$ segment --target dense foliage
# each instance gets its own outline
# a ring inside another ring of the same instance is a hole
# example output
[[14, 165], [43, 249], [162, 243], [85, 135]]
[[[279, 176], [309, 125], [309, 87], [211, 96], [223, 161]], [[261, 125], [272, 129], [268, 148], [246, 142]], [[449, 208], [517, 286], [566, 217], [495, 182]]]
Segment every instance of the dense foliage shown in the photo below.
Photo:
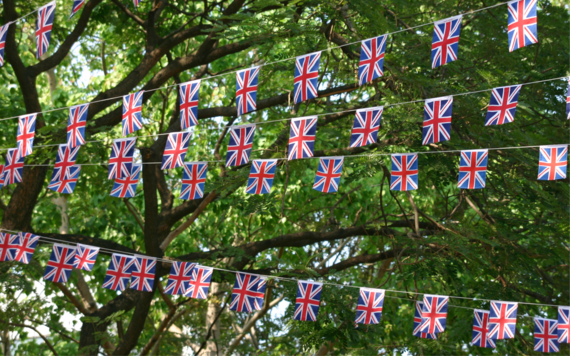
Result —
[[[102, 253], [92, 273], [73, 274], [66, 287], [41, 280], [52, 245], [39, 245], [31, 264], [5, 263], [0, 264], [1, 338], [5, 354], [165, 354], [305, 354], [331, 351], [346, 354], [492, 354], [492, 350], [471, 347], [472, 308], [489, 309], [486, 299], [569, 305], [569, 181], [537, 182], [538, 149], [490, 150], [486, 189], [465, 191], [457, 189], [458, 154], [440, 153], [419, 156], [419, 189], [410, 194], [389, 192], [389, 157], [361, 154], [430, 151], [568, 143], [569, 133], [563, 105], [567, 82], [560, 80], [522, 87], [514, 124], [484, 127], [489, 91], [454, 97], [451, 141], [425, 146], [421, 144], [422, 103], [394, 104], [569, 75], [568, 5], [558, 1], [539, 1], [538, 44], [509, 53], [506, 33], [507, 5], [464, 16], [458, 60], [432, 71], [430, 61], [432, 25], [388, 36], [384, 76], [362, 87], [356, 86], [360, 45], [336, 46], [490, 6], [482, 1], [351, 0], [347, 1], [287, 0], [235, 1], [143, 0], [135, 11], [130, 0], [89, 0], [80, 14], [68, 21], [72, 1], [58, 0], [49, 56], [40, 61], [35, 59], [35, 14], [10, 27], [6, 49], [7, 64], [1, 68], [0, 103], [2, 118], [90, 102], [87, 140], [102, 140], [82, 146], [77, 163], [97, 163], [83, 167], [75, 192], [66, 199], [46, 188], [52, 168], [25, 167], [24, 183], [1, 188], [2, 229], [36, 232], [40, 235], [124, 251], [172, 257], [227, 269], [406, 291], [400, 294], [388, 293], [380, 325], [355, 328], [353, 321], [358, 289], [325, 285], [317, 323], [292, 321], [296, 283], [278, 280], [268, 292], [268, 302], [281, 300], [251, 327], [247, 315], [227, 311], [234, 274], [215, 272], [215, 291], [206, 302], [165, 296], [159, 286], [153, 294], [129, 290], [121, 294], [101, 288], [110, 255]], [[319, 114], [315, 156], [346, 155], [339, 193], [323, 194], [311, 189], [318, 160], [280, 161], [271, 194], [259, 196], [244, 193], [250, 165], [225, 170], [223, 163], [210, 162], [206, 189], [214, 201], [179, 201], [182, 169], [160, 171], [159, 165], [145, 164], [137, 195], [128, 201], [108, 196], [113, 183], [106, 177], [111, 138], [121, 138], [120, 99], [101, 101], [139, 90], [161, 89], [144, 94], [144, 128], [137, 132], [140, 162], [159, 162], [166, 138], [152, 134], [179, 131], [176, 83], [202, 78], [198, 125], [195, 129], [186, 161], [223, 160], [228, 142], [226, 124], [258, 122], [252, 158], [286, 157], [289, 123], [281, 119]], [[412, 337], [414, 302], [423, 292], [476, 298], [482, 300], [451, 300], [449, 314], [446, 331], [437, 341]], [[292, 106], [293, 61], [283, 59], [333, 47], [322, 53], [318, 99]], [[520, 305], [516, 339], [497, 343], [499, 354], [533, 354], [533, 315], [556, 318], [555, 307]], [[222, 73], [265, 63], [260, 75], [258, 111], [238, 118], [235, 109], [235, 74]], [[355, 108], [385, 105], [377, 144], [348, 150]], [[36, 145], [64, 144], [68, 110], [46, 112], [39, 117]], [[42, 5], [43, 1], [3, 0], [3, 24]], [[16, 120], [0, 121], [0, 147], [15, 147]], [[54, 163], [55, 146], [35, 148], [27, 164]], [[159, 247], [165, 238], [194, 213], [199, 217], [163, 251]], [[49, 328], [48, 344], [26, 339], [39, 325]], [[156, 277], [164, 287], [171, 266], [163, 262]], [[62, 324], [71, 318], [77, 325]]]

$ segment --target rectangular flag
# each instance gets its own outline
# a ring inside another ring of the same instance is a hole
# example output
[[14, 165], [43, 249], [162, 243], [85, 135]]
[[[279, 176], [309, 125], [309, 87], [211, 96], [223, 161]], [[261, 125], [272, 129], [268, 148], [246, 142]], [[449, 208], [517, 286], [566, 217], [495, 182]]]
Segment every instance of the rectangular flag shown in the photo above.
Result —
[[294, 316], [294, 320], [307, 321], [316, 321], [319, 309], [322, 289], [323, 284], [321, 283], [305, 281], [298, 281], [298, 286]]
[[181, 129], [185, 130], [189, 128], [198, 124], [198, 116], [197, 109], [199, 101], [199, 93], [201, 82], [200, 80], [196, 80], [183, 83], [180, 85], [179, 94], [180, 99], [179, 103], [180, 111], [180, 117]]
[[14, 258], [14, 260], [25, 264], [29, 264], [30, 260], [31, 260], [36, 247], [39, 240], [39, 236], [29, 233], [19, 232], [19, 244], [17, 252]]
[[128, 136], [128, 135], [141, 129], [142, 127], [142, 107], [143, 97], [144, 91], [139, 91], [135, 93], [123, 96], [122, 128], [123, 132], [123, 136]]
[[232, 294], [232, 298], [230, 304], [230, 310], [235, 311], [252, 313], [255, 309], [255, 305], [259, 280], [259, 276], [247, 273], [237, 272]]
[[8, 23], [0, 27], [0, 66], [1, 68], [4, 64], [4, 57], [5, 45], [7, 34], [8, 29], [11, 23]]
[[487, 167], [488, 153], [487, 148], [482, 150], [477, 150], [461, 151], [458, 182], [458, 188], [463, 189], [480, 189], [485, 188]]
[[140, 291], [151, 292], [153, 291], [153, 288], [155, 275], [157, 259], [155, 257], [151, 257], [142, 255], [135, 255], [133, 263], [130, 268], [131, 278], [130, 288]]
[[570, 307], [566, 307], [560, 306], [558, 309], [558, 326], [557, 330], [558, 336], [558, 343], [570, 343], [569, 337], [570, 335]]
[[418, 190], [418, 176], [419, 172], [418, 165], [418, 153], [412, 153], [410, 154], [395, 154], [391, 156], [391, 177], [390, 190], [402, 191]]
[[9, 261], [13, 261], [15, 256], [17, 253], [20, 243], [19, 239], [19, 235], [6, 233], [0, 233], [0, 261], [5, 262]]
[[378, 130], [380, 125], [383, 111], [383, 107], [371, 107], [373, 108], [360, 109], [356, 111], [355, 118], [351, 134], [350, 147], [360, 147], [376, 143], [377, 141]]
[[383, 74], [383, 65], [385, 54], [387, 35], [380, 36], [361, 41], [361, 47], [358, 76], [359, 74], [359, 85], [361, 86], [364, 84], [382, 76]]
[[32, 154], [33, 149], [33, 145], [35, 134], [35, 129], [37, 114], [31, 114], [29, 115], [20, 116], [18, 121], [17, 140], [18, 153], [20, 157], [25, 157]]
[[260, 71], [260, 67], [254, 67], [249, 69], [238, 71], [236, 74], [236, 99], [237, 115], [240, 116], [249, 112], [256, 110], [256, 102], [258, 82], [258, 76]]
[[120, 254], [113, 253], [106, 274], [102, 287], [108, 289], [116, 291], [124, 291], [126, 288], [131, 276], [131, 272], [130, 271], [131, 267], [134, 262], [134, 257]]
[[457, 60], [458, 56], [458, 46], [461, 28], [462, 15], [461, 15], [435, 22], [433, 36], [431, 54], [432, 68], [435, 68]]
[[537, 0], [516, 0], [508, 3], [508, 29], [509, 51], [511, 52], [515, 50], [538, 42], [537, 33]]
[[485, 126], [500, 125], [513, 122], [518, 102], [518, 98], [522, 85], [515, 85], [513, 86], [508, 86], [496, 88], [493, 89], [486, 117]]
[[327, 158], [320, 158], [319, 163], [318, 169], [316, 173], [315, 180], [313, 185], [313, 189], [325, 193], [336, 193], [339, 187], [343, 164], [344, 157], [329, 157]]
[[421, 331], [422, 325], [423, 325], [422, 320], [422, 316], [423, 302], [421, 301], [416, 301], [414, 317], [414, 323], [413, 336], [414, 336], [426, 339], [437, 339], [437, 334], [433, 333], [425, 333]]
[[518, 303], [510, 302], [492, 301], [491, 304], [489, 320], [489, 337], [494, 340], [511, 339], [515, 337], [515, 329], [516, 327]]
[[321, 52], [313, 53], [297, 57], [295, 62], [294, 83], [294, 103], [296, 104], [318, 97], [318, 84], [319, 68]]
[[446, 321], [449, 297], [436, 295], [424, 295], [423, 300], [421, 332], [430, 334], [435, 333], [440, 333], [444, 331], [446, 326]]
[[246, 193], [253, 194], [269, 194], [271, 190], [273, 183], [277, 163], [277, 159], [268, 159], [266, 160], [253, 160], [252, 163], [249, 177], [248, 182], [246, 189]]
[[180, 195], [180, 199], [187, 200], [192, 200], [201, 198], [204, 196], [205, 182], [206, 181], [208, 162], [193, 162], [191, 163], [185, 163], [184, 168], [182, 181], [182, 185]]
[[108, 179], [113, 179], [126, 177], [130, 175], [134, 157], [136, 137], [132, 138], [118, 139], [113, 140], [111, 154], [110, 153], [108, 172]]
[[193, 268], [192, 273], [192, 277], [186, 288], [186, 290], [184, 295], [191, 298], [200, 299], [207, 299], [209, 288], [211, 281], [213, 273], [213, 268], [204, 266], [197, 265]]
[[37, 48], [36, 58], [39, 59], [42, 55], [48, 51], [49, 46], [51, 37], [51, 33], [53, 25], [54, 17], [56, 6], [56, 2], [52, 1], [38, 9], [38, 15], [36, 25], [36, 50]]
[[47, 264], [43, 279], [54, 282], [65, 283], [67, 282], [72, 271], [76, 249], [75, 247], [61, 244], [54, 244], [50, 257]]
[[97, 256], [100, 248], [82, 244], [77, 244], [77, 246], [73, 264], [74, 268], [87, 271], [91, 271], [96, 261]]
[[84, 104], [71, 107], [69, 111], [69, 114], [67, 130], [67, 145], [71, 148], [85, 144], [85, 130], [88, 111], [89, 104]]
[[427, 145], [431, 143], [436, 143], [450, 140], [452, 113], [452, 107], [453, 99], [452, 95], [447, 97], [443, 97], [426, 100], [424, 108], [423, 137], [422, 145]]
[[253, 145], [253, 140], [256, 128], [256, 124], [248, 124], [246, 125], [240, 125], [231, 127], [226, 159], [226, 165], [227, 167], [243, 165], [249, 163], [249, 158]]
[[567, 168], [568, 162], [567, 158], [568, 150], [568, 145], [553, 145], [549, 146], [540, 146], [538, 180], [554, 180], [565, 179], [567, 174]]
[[289, 160], [313, 157], [316, 132], [318, 118], [317, 116], [296, 118], [291, 121], [290, 132], [290, 136], [288, 146], [288, 160]]
[[188, 149], [191, 132], [172, 132], [174, 133], [169, 133], [164, 152], [162, 162], [161, 170], [168, 169], [172, 169], [183, 166], [185, 157]]
[[192, 271], [196, 263], [188, 262], [173, 261], [167, 285], [164, 291], [166, 294], [175, 295], [184, 295], [187, 286], [191, 279], [192, 275]]
[[85, 1], [86, 0], [74, 0], [72, 6], [71, 13], [69, 17], [70, 20], [76, 13], [78, 13], [82, 6], [84, 5]]
[[383, 305], [385, 294], [385, 290], [380, 289], [360, 288], [360, 292], [356, 310], [355, 324], [378, 324], [380, 321], [383, 309]]
[[120, 198], [130, 198], [134, 197], [136, 193], [136, 189], [139, 181], [140, 175], [142, 168], [142, 164], [133, 164], [131, 168], [131, 172], [128, 176], [121, 178], [115, 178], [113, 187], [110, 196]]
[[484, 348], [494, 348], [496, 347], [495, 343], [493, 339], [489, 338], [489, 311], [476, 309], [474, 311], [473, 329], [472, 338], [471, 344]]
[[534, 350], [539, 352], [548, 353], [559, 352], [559, 348], [558, 335], [557, 330], [558, 324], [557, 320], [541, 318], [536, 317], [534, 320], [535, 324], [534, 335], [535, 344], [534, 342]]

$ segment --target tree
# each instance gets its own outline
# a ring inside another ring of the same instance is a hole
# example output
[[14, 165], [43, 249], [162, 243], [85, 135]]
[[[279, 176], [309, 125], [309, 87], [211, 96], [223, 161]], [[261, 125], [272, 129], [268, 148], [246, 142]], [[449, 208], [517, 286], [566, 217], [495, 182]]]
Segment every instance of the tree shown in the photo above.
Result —
[[[417, 25], [489, 6], [481, 1], [432, 3], [394, 0], [380, 4], [368, 1], [218, 1], [146, 0], [135, 9], [127, 0], [88, 0], [77, 17], [67, 20], [70, 2], [58, 1], [49, 54], [38, 61], [33, 54], [34, 15], [9, 27], [5, 53], [7, 65], [0, 70], [4, 85], [0, 90], [3, 117], [39, 112], [34, 154], [26, 159], [23, 183], [2, 188], [2, 229], [34, 232], [42, 236], [102, 247], [102, 253], [91, 276], [75, 271], [68, 285], [45, 283], [45, 296], [37, 291], [51, 245], [41, 246], [30, 265], [0, 264], [4, 303], [11, 308], [0, 315], [4, 330], [15, 331], [23, 340], [26, 330], [43, 324], [52, 330], [45, 344], [22, 343], [18, 352], [73, 354], [178, 354], [186, 347], [196, 354], [306, 353], [338, 350], [342, 353], [410, 352], [424, 354], [483, 354], [491, 352], [470, 345], [472, 310], [450, 307], [447, 330], [437, 342], [411, 337], [414, 301], [422, 292], [476, 298], [480, 300], [451, 300], [453, 306], [488, 309], [486, 298], [568, 306], [568, 181], [537, 182], [537, 149], [491, 150], [485, 190], [457, 190], [458, 155], [444, 152], [420, 156], [420, 189], [404, 194], [389, 190], [388, 156], [362, 156], [364, 154], [508, 147], [568, 142], [563, 100], [565, 81], [554, 81], [523, 86], [514, 123], [492, 127], [483, 127], [489, 91], [455, 97], [451, 141], [421, 146], [422, 103], [393, 104], [567, 76], [568, 41], [564, 40], [569, 18], [561, 2], [539, 1], [539, 43], [508, 53], [505, 4], [463, 17], [459, 60], [431, 70], [430, 57], [432, 26], [410, 29]], [[272, 282], [266, 297], [267, 308], [288, 300], [282, 316], [265, 309], [251, 317], [226, 311], [234, 274], [216, 271], [209, 301], [170, 298], [162, 292], [171, 264], [159, 263], [153, 294], [127, 289], [122, 295], [100, 288], [111, 250], [197, 262], [222, 268], [298, 278], [316, 278], [338, 283], [409, 291], [405, 294], [388, 294], [381, 325], [355, 329], [352, 323], [358, 290], [325, 285], [317, 323], [291, 322], [296, 284], [284, 279]], [[227, 169], [223, 163], [229, 124], [257, 122], [252, 158], [286, 158], [289, 127], [285, 118], [319, 114], [315, 156], [346, 156], [339, 194], [322, 194], [312, 190], [316, 160], [280, 161], [272, 193], [258, 197], [244, 192], [250, 165]], [[210, 160], [204, 199], [181, 201], [178, 196], [182, 170], [159, 170], [167, 133], [180, 131], [177, 83], [203, 78], [198, 118], [187, 160]], [[110, 138], [120, 138], [121, 96], [143, 89], [145, 127], [135, 135], [143, 166], [141, 186], [133, 199], [109, 198], [112, 182], [105, 178]], [[81, 148], [78, 163], [84, 164], [76, 191], [68, 197], [67, 209], [51, 201], [61, 196], [46, 189], [46, 178], [54, 161], [56, 144], [64, 143], [67, 111], [55, 109], [89, 101], [88, 144]], [[280, 60], [322, 49], [318, 99], [292, 105], [293, 61]], [[388, 39], [384, 76], [364, 86], [357, 86], [359, 44], [347, 44], [396, 30]], [[377, 143], [361, 148], [347, 148], [355, 109], [380, 105], [386, 107]], [[262, 63], [256, 112], [237, 118], [233, 70]], [[532, 353], [532, 319], [521, 316], [517, 338], [498, 344], [500, 353]], [[42, 2], [3, 0], [4, 24], [41, 6]], [[521, 304], [519, 315], [556, 317], [556, 308]], [[4, 148], [15, 147], [15, 120], [1, 121]], [[63, 311], [81, 316], [80, 332], [65, 329], [61, 323]], [[57, 232], [68, 215], [70, 230]], [[8, 333], [3, 332], [3, 345], [9, 345]]]

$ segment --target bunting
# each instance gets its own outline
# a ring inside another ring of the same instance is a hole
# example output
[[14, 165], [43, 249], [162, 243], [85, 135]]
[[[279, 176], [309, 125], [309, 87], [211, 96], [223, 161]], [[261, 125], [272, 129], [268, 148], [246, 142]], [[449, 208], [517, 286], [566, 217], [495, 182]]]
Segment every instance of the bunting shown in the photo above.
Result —
[[122, 124], [123, 136], [128, 136], [128, 135], [141, 129], [142, 127], [142, 102], [144, 91], [140, 91], [135, 93], [123, 96], [123, 103]]
[[7, 34], [10, 24], [11, 23], [9, 23], [0, 27], [0, 66], [1, 68], [4, 64], [4, 59], [5, 45]]
[[411, 154], [396, 154], [391, 156], [391, 177], [390, 190], [401, 191], [418, 190], [418, 156], [415, 152]]
[[82, 6], [84, 5], [85, 1], [86, 0], [74, 0], [72, 6], [71, 13], [69, 17], [70, 20], [74, 15], [78, 13]]
[[290, 132], [288, 147], [288, 160], [289, 160], [313, 157], [314, 148], [317, 124], [318, 119], [317, 116], [297, 118], [291, 121]]
[[22, 182], [22, 178], [24, 163], [25, 158], [20, 156], [17, 148], [13, 148], [7, 150], [5, 163], [3, 172], [4, 185], [8, 185]]
[[557, 180], [566, 178], [567, 170], [567, 163], [568, 145], [554, 145], [550, 146], [541, 146], [539, 152], [539, 165], [538, 180]]
[[534, 322], [535, 322], [534, 336], [535, 342], [534, 347], [534, 351], [546, 353], [559, 352], [559, 346], [557, 330], [558, 324], [557, 320], [548, 319], [540, 318], [535, 318]]
[[344, 157], [331, 157], [327, 158], [320, 158], [319, 163], [318, 169], [316, 173], [315, 180], [313, 185], [313, 189], [323, 193], [336, 193], [338, 189], [342, 172], [343, 163]]
[[179, 97], [180, 117], [181, 129], [185, 130], [189, 128], [198, 124], [198, 112], [199, 92], [201, 83], [200, 79], [195, 81], [192, 81], [181, 84], [179, 90]]
[[13, 260], [21, 263], [28, 264], [31, 260], [36, 247], [40, 237], [30, 233], [19, 232], [19, 244], [16, 255]]
[[38, 16], [36, 24], [36, 51], [37, 49], [36, 58], [39, 59], [45, 53], [48, 51], [49, 46], [51, 37], [51, 33], [53, 25], [56, 3], [54, 0], [38, 9]]
[[255, 310], [262, 310], [263, 304], [264, 306], [265, 293], [267, 285], [267, 277], [265, 276], [259, 276], [259, 280], [257, 290], [255, 302]]
[[142, 165], [138, 164], [133, 164], [131, 168], [130, 174], [122, 178], [115, 178], [113, 187], [110, 196], [120, 198], [133, 198], [136, 193], [136, 189], [139, 181], [140, 175], [142, 169]]
[[65, 194], [69, 194], [73, 193], [81, 171], [81, 166], [73, 166], [68, 168], [67, 172], [63, 176], [53, 180], [48, 184], [48, 189], [61, 193]]
[[435, 22], [433, 36], [431, 54], [432, 68], [435, 68], [457, 60], [458, 54], [458, 47], [461, 28], [462, 15]]
[[226, 160], [226, 165], [227, 167], [243, 165], [249, 163], [249, 158], [253, 145], [253, 140], [256, 128], [256, 124], [248, 124], [246, 125], [234, 126], [231, 128]]
[[85, 130], [88, 111], [89, 104], [84, 104], [71, 107], [69, 111], [69, 114], [67, 130], [67, 145], [71, 148], [85, 144]]
[[298, 281], [298, 284], [296, 300], [294, 316], [294, 320], [307, 321], [316, 321], [319, 309], [322, 289], [322, 283], [303, 281]]
[[192, 276], [190, 281], [189, 281], [184, 295], [191, 298], [200, 299], [207, 299], [209, 288], [211, 281], [213, 270], [211, 267], [201, 266], [195, 266], [192, 270]]
[[177, 167], [181, 167], [184, 163], [184, 161], [188, 147], [191, 134], [190, 132], [176, 132], [172, 133], [169, 133], [164, 152], [162, 162], [161, 170], [168, 169], [173, 169]]
[[144, 256], [140, 255], [135, 255], [130, 270], [131, 275], [131, 279], [130, 288], [140, 291], [151, 292], [153, 291], [154, 279], [155, 278], [156, 264], [157, 260], [153, 257]]
[[16, 253], [17, 253], [19, 244], [19, 235], [14, 235], [7, 233], [0, 233], [0, 261], [4, 262], [9, 261], [13, 261]]
[[495, 88], [492, 91], [490, 102], [486, 117], [485, 126], [496, 125], [500, 125], [514, 121], [515, 114], [518, 102], [518, 98], [522, 85], [513, 85], [515, 86], [510, 86]]
[[492, 301], [491, 304], [489, 320], [489, 337], [494, 340], [509, 339], [514, 338], [515, 334], [516, 321], [518, 304], [516, 303], [508, 302]]
[[350, 147], [360, 147], [376, 143], [379, 128], [383, 111], [383, 107], [372, 107], [374, 108], [361, 109], [356, 111], [355, 118], [351, 134]]
[[20, 157], [25, 157], [32, 154], [33, 148], [33, 143], [35, 135], [35, 127], [37, 114], [31, 114], [29, 115], [20, 116], [18, 122], [17, 141], [18, 153]]
[[421, 331], [423, 325], [422, 318], [422, 313], [423, 305], [424, 305], [422, 301], [416, 301], [415, 306], [415, 310], [413, 324], [414, 327], [413, 332], [413, 336], [414, 336], [426, 339], [437, 339], [437, 334], [433, 333], [425, 333]]
[[97, 256], [99, 252], [99, 247], [95, 247], [82, 244], [77, 244], [77, 246], [73, 264], [74, 268], [87, 271], [91, 271], [96, 261]]
[[236, 101], [237, 115], [239, 116], [256, 110], [256, 105], [258, 81], [258, 76], [260, 71], [260, 67], [256, 67], [236, 72]]
[[237, 272], [232, 294], [232, 298], [230, 304], [230, 310], [234, 311], [251, 313], [256, 310], [255, 306], [259, 281], [259, 276], [251, 274]]
[[47, 264], [43, 279], [54, 282], [63, 283], [67, 282], [73, 268], [73, 265], [76, 248], [71, 246], [59, 244], [54, 244], [50, 257]]
[[424, 111], [423, 134], [423, 139], [422, 144], [427, 145], [431, 143], [436, 143], [450, 140], [453, 96], [439, 98], [429, 99], [425, 101]]
[[276, 169], [277, 163], [277, 159], [270, 159], [266, 160], [254, 160], [252, 163], [250, 173], [246, 190], [246, 193], [253, 194], [269, 194], [272, 187]]
[[136, 138], [127, 138], [125, 139], [121, 139], [113, 140], [111, 153], [109, 158], [108, 179], [122, 178], [130, 175], [133, 161], [136, 141]]
[[469, 151], [461, 151], [458, 182], [458, 188], [463, 189], [481, 189], [485, 187], [486, 181], [488, 150], [471, 150]]
[[537, 0], [516, 0], [508, 3], [508, 29], [509, 51], [511, 52], [515, 50], [538, 42], [537, 33], [537, 12], [536, 8], [537, 4]]
[[201, 199], [204, 195], [205, 183], [206, 179], [208, 163], [206, 162], [194, 162], [192, 163], [185, 163], [184, 168], [182, 181], [182, 185], [180, 195], [180, 199], [187, 200]]
[[175, 295], [184, 295], [187, 287], [191, 279], [192, 275], [192, 271], [196, 263], [187, 262], [173, 261], [167, 285], [164, 291], [166, 294]]
[[424, 295], [423, 300], [423, 305], [421, 317], [422, 317], [421, 333], [435, 334], [443, 332], [445, 330], [449, 297], [436, 295]]
[[358, 300], [356, 312], [355, 323], [360, 324], [379, 324], [382, 313], [385, 294], [385, 290], [365, 288], [360, 288], [359, 298]]
[[494, 348], [496, 347], [495, 343], [493, 339], [489, 338], [489, 316], [490, 312], [485, 310], [474, 309], [473, 334], [471, 343], [476, 346], [484, 348]]
[[562, 307], [562, 306], [558, 308], [558, 326], [557, 330], [558, 336], [558, 342], [561, 343], [566, 343], [566, 344], [570, 343], [570, 338], [569, 340], [570, 332], [570, 307]]
[[361, 48], [359, 66], [358, 74], [359, 80], [359, 86], [383, 76], [383, 66], [387, 39], [387, 35], [383, 35], [377, 37], [361, 41]]
[[294, 101], [296, 104], [318, 97], [318, 91], [317, 84], [319, 73], [318, 74], [321, 52], [313, 53], [297, 57], [295, 62], [294, 83]]
[[104, 281], [102, 287], [106, 289], [117, 291], [124, 291], [126, 288], [131, 276], [130, 270], [132, 265], [134, 262], [134, 257], [120, 254], [113, 253], [111, 257]]
[[58, 145], [58, 149], [54, 168], [51, 179], [51, 182], [55, 182], [63, 180], [64, 176], [69, 173], [70, 168], [74, 166], [76, 161], [79, 150], [81, 146], [79, 146], [72, 148], [65, 144]]

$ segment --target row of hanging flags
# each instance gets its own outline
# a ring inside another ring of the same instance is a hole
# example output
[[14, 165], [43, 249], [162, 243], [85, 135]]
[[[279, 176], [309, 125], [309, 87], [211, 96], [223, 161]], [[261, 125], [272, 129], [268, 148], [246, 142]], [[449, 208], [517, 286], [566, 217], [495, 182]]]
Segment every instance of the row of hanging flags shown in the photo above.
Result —
[[[102, 287], [113, 291], [123, 291], [128, 287], [139, 291], [152, 292], [157, 264], [157, 258], [141, 255], [115, 254], [111, 258]], [[484, 348], [496, 348], [496, 340], [515, 339], [517, 318], [518, 302], [492, 301], [489, 310], [474, 309], [472, 344]], [[55, 243], [53, 247], [43, 278], [49, 282], [67, 283], [73, 268], [87, 271], [92, 271], [100, 248], [81, 244], [74, 246]], [[213, 272], [213, 268], [190, 262], [173, 261], [165, 292], [171, 295], [181, 295], [198, 299], [207, 299]], [[416, 301], [414, 318], [413, 335], [421, 338], [437, 339], [439, 334], [445, 332], [449, 297], [445, 296], [425, 294], [422, 301]], [[236, 276], [229, 309], [233, 311], [251, 313], [262, 309], [264, 302], [268, 276], [239, 272], [235, 272]], [[544, 352], [559, 352], [559, 343], [569, 343], [570, 327], [570, 307], [558, 306], [558, 320], [536, 317], [534, 334], [535, 342], [534, 350]], [[31, 259], [40, 236], [21, 232], [17, 234], [0, 233], [0, 261], [16, 261], [27, 264]], [[323, 283], [299, 280], [298, 284], [294, 314], [294, 320], [305, 321], [316, 321], [321, 301]], [[355, 319], [355, 324], [380, 324], [386, 290], [380, 289], [360, 288]]]
[[[68, 143], [59, 145], [51, 179], [48, 188], [54, 191], [68, 194], [72, 193], [79, 178], [81, 166], [75, 164], [79, 150], [85, 142], [85, 127], [88, 104], [70, 108], [67, 133]], [[161, 165], [162, 170], [184, 167], [180, 198], [186, 200], [203, 198], [208, 166], [208, 162], [185, 162], [186, 155], [192, 132], [169, 132]], [[110, 196], [121, 198], [134, 197], [140, 177], [142, 165], [134, 163], [136, 137], [113, 140], [108, 166], [108, 179], [115, 180]], [[0, 186], [21, 182], [25, 157], [32, 153], [35, 130], [36, 114], [20, 116], [17, 137], [17, 147], [8, 149], [4, 166], [0, 165]], [[450, 134], [452, 97], [426, 100], [424, 114], [424, 143], [439, 142], [449, 139]], [[318, 116], [295, 118], [291, 121], [287, 160], [313, 158]], [[460, 189], [485, 189], [488, 157], [488, 149], [460, 151], [458, 185]], [[418, 153], [391, 154], [391, 176], [390, 189], [398, 191], [418, 190]], [[356, 110], [350, 141], [350, 147], [361, 147], [375, 143], [383, 111], [383, 106]], [[227, 167], [249, 164], [256, 127], [255, 123], [231, 127], [226, 158]], [[538, 180], [557, 180], [566, 179], [568, 144], [543, 146], [539, 148]], [[338, 191], [345, 157], [320, 157], [312, 189], [325, 193], [333, 193]], [[252, 194], [270, 194], [275, 175], [278, 159], [251, 160], [250, 173], [245, 192]], [[492, 105], [487, 115], [502, 115], [506, 118], [510, 109], [514, 120], [514, 107], [496, 114]], [[493, 93], [511, 93], [509, 87], [495, 89]], [[129, 110], [128, 104], [140, 99], [126, 99], [125, 110]]]

